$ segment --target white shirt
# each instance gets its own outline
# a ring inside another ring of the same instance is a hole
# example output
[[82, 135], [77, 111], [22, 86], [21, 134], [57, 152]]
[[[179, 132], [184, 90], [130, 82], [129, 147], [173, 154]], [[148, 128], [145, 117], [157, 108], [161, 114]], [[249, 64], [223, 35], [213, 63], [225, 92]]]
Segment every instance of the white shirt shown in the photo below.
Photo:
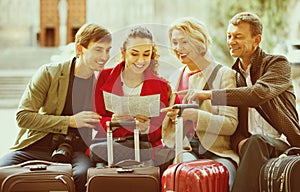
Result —
[[140, 95], [141, 93], [142, 88], [143, 86], [143, 82], [136, 87], [132, 88], [128, 87], [125, 83], [123, 79], [122, 74], [121, 75], [121, 79], [122, 87], [124, 95], [124, 96], [135, 95]]
[[[278, 131], [271, 126], [258, 112], [255, 108], [248, 108], [248, 130], [252, 135], [257, 134], [267, 135], [274, 138], [280, 138], [281, 136]], [[249, 87], [253, 85], [251, 81], [250, 71], [251, 65], [248, 66], [246, 70], [246, 72], [241, 66], [241, 62], [239, 65], [239, 68], [242, 74], [245, 78], [247, 87]], [[284, 137], [284, 135], [282, 135], [282, 139], [286, 140]]]

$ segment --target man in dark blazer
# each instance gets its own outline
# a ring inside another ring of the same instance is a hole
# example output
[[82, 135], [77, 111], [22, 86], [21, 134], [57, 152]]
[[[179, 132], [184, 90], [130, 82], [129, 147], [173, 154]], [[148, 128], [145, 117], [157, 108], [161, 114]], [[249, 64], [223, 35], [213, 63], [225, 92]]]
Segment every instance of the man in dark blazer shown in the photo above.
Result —
[[238, 88], [233, 88], [221, 90], [205, 91], [196, 90], [188, 92], [184, 99], [185, 102], [191, 102], [194, 100], [203, 100], [210, 99], [213, 105], [222, 105], [235, 106], [239, 107], [239, 124], [235, 133], [231, 138], [232, 146], [234, 150], [239, 153], [240, 161], [232, 191], [235, 192], [255, 192], [259, 191], [259, 174], [261, 166], [269, 159], [278, 156], [291, 145], [300, 147], [300, 131], [298, 115], [296, 109], [296, 99], [294, 93], [291, 76], [291, 68], [289, 63], [285, 57], [277, 55], [272, 55], [265, 52], [259, 47], [262, 37], [262, 24], [258, 16], [252, 13], [246, 12], [236, 14], [230, 21], [227, 30], [227, 43], [231, 55], [237, 59], [232, 68], [236, 71], [236, 77]]

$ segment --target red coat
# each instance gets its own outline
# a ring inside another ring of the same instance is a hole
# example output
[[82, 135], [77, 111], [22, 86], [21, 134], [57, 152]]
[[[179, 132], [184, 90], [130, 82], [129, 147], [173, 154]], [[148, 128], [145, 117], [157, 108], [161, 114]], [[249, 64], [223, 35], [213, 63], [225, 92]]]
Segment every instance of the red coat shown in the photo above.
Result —
[[[125, 65], [124, 61], [113, 68], [104, 69], [99, 75], [95, 89], [95, 108], [97, 113], [102, 116], [100, 128], [98, 128], [98, 132], [95, 137], [105, 137], [106, 125], [106, 121], [110, 121], [113, 113], [109, 111], [105, 110], [105, 105], [103, 95], [103, 91], [109, 92], [117, 95], [124, 96], [123, 90], [121, 84], [121, 80], [120, 76], [121, 72]], [[167, 107], [169, 102], [169, 98], [171, 91], [169, 84], [163, 79], [153, 74], [148, 68], [145, 72], [145, 76], [144, 81], [140, 95], [143, 96], [156, 94], [160, 94], [161, 108]], [[160, 113], [160, 116], [151, 118], [150, 125], [150, 130], [148, 136], [148, 140], [155, 146], [162, 144], [161, 139], [161, 125], [163, 120], [165, 116], [165, 113]], [[121, 127], [112, 132], [114, 137], [119, 137], [132, 136], [134, 133], [122, 127]]]

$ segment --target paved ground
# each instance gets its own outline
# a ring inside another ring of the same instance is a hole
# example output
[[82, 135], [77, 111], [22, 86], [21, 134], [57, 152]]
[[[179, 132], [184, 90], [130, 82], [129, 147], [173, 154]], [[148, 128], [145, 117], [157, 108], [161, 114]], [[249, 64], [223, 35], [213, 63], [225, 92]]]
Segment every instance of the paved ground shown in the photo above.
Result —
[[13, 144], [17, 135], [18, 129], [15, 120], [15, 113], [16, 109], [15, 108], [11, 108], [9, 109], [0, 109], [1, 124], [0, 131], [1, 132], [0, 137], [0, 157], [6, 153], [7, 153], [9, 149]]

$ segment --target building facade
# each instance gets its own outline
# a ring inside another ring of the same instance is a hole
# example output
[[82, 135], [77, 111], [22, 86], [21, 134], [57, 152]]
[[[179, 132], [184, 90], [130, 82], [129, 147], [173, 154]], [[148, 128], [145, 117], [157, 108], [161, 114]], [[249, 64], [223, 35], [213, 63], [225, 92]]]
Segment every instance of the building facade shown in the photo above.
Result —
[[74, 37], [79, 28], [86, 22], [86, 0], [40, 0], [40, 31], [38, 35], [38, 40], [41, 47], [55, 47], [61, 45], [65, 45], [69, 43], [74, 41]]

